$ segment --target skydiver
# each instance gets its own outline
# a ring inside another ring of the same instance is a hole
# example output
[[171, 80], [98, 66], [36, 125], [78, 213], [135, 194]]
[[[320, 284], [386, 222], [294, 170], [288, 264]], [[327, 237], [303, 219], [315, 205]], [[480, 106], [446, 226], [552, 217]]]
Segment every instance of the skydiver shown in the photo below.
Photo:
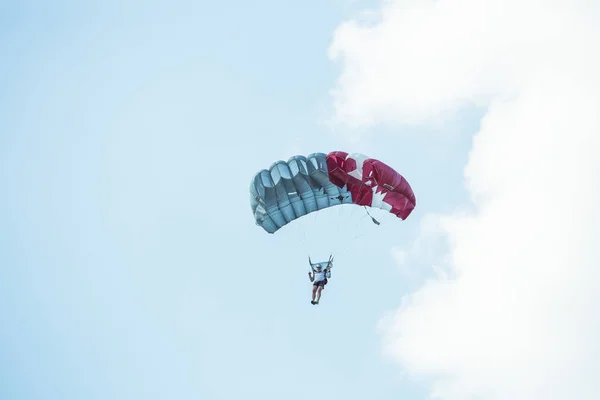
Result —
[[328, 278], [331, 278], [331, 259], [330, 261], [325, 269], [326, 270], [322, 270], [322, 266], [319, 264], [316, 265], [316, 271], [314, 268], [309, 257], [309, 261], [312, 271], [308, 273], [310, 281], [313, 282], [312, 292], [312, 296], [311, 305], [319, 304], [321, 293], [325, 286], [328, 282]]

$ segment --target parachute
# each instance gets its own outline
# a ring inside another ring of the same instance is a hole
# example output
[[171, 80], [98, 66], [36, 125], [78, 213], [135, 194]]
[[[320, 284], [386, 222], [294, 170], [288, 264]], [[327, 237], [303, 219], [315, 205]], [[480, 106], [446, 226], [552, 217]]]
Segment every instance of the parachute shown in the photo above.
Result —
[[263, 169], [256, 173], [250, 184], [250, 203], [256, 225], [260, 226], [268, 233], [273, 234], [286, 225], [309, 214], [331, 207], [343, 205], [351, 205], [369, 207], [384, 210], [402, 220], [406, 219], [416, 207], [416, 198], [410, 185], [404, 177], [387, 164], [359, 153], [349, 154], [341, 150], [328, 153], [313, 153], [307, 156], [297, 155], [292, 157], [286, 162], [280, 160], [272, 164], [269, 169]]

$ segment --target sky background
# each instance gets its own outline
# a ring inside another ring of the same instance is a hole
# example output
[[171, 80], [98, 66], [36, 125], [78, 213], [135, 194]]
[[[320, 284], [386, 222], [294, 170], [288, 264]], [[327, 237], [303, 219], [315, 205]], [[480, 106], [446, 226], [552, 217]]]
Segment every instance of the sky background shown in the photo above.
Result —
[[[120, 2], [107, 0], [96, 4], [72, 1], [0, 3], [0, 262], [0, 398], [8, 400], [50, 399], [429, 399], [596, 399], [600, 393], [593, 371], [600, 369], [597, 266], [600, 256], [592, 239], [598, 232], [600, 106], [598, 7], [594, 2], [476, 1], [348, 1]], [[255, 225], [249, 203], [248, 186], [255, 172], [291, 155], [335, 151], [362, 152], [390, 164], [408, 179], [417, 195], [417, 207], [407, 221], [388, 219], [378, 228], [360, 213], [345, 208], [308, 217], [271, 236]], [[311, 306], [306, 255], [326, 260], [331, 249], [338, 250], [333, 275], [319, 306]]]

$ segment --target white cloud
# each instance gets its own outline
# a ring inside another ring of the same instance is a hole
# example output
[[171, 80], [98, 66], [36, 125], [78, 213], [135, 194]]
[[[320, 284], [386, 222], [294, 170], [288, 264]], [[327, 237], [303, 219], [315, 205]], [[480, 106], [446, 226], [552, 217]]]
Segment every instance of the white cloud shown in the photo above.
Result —
[[442, 219], [437, 214], [425, 214], [420, 221], [420, 236], [408, 248], [398, 247], [391, 248], [391, 255], [398, 265], [399, 269], [407, 283], [413, 285], [419, 285], [433, 274], [439, 277], [444, 277], [448, 275], [446, 258], [445, 253], [448, 247], [447, 238]]
[[600, 399], [600, 340], [600, 247], [596, 243], [600, 235], [600, 3], [596, 1], [486, 0], [426, 1], [386, 1], [376, 22], [347, 22], [336, 33], [331, 53], [343, 61], [343, 71], [335, 91], [336, 121], [357, 127], [383, 122], [435, 122], [440, 115], [474, 103], [489, 107], [476, 136], [464, 176], [476, 207], [471, 214], [440, 217], [438, 221], [449, 241], [448, 265], [452, 273], [447, 277], [441, 274], [404, 299], [402, 306], [381, 323], [385, 352], [399, 362], [410, 374], [432, 378], [432, 397], [448, 400], [461, 399]]
[[394, 259], [400, 266], [404, 266], [406, 259], [406, 251], [399, 248], [393, 248], [391, 252]]
[[521, 86], [548, 65], [569, 65], [571, 57], [579, 58], [583, 48], [593, 40], [594, 20], [582, 21], [588, 8], [599, 7], [591, 1], [566, 0], [553, 6], [534, 0], [459, 0], [447, 1], [404, 0], [400, 1], [386, 1], [379, 13], [368, 13], [368, 23], [361, 23], [355, 20], [346, 22], [337, 29], [329, 52], [332, 59], [343, 62], [343, 71], [333, 92], [336, 113], [333, 120], [356, 127], [382, 122], [419, 122], [433, 120], [442, 112], [449, 112], [466, 104], [484, 105], [500, 94], [511, 97]]

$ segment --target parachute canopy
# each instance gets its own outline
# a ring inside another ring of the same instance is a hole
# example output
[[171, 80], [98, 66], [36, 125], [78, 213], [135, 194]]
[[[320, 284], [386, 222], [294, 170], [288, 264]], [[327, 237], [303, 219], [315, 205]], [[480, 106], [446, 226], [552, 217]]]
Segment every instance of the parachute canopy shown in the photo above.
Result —
[[416, 205], [415, 195], [406, 179], [387, 164], [358, 153], [349, 154], [341, 151], [326, 153], [312, 153], [306, 157], [299, 155], [291, 157], [287, 162], [279, 161], [273, 163], [269, 169], [264, 169], [256, 173], [250, 185], [250, 201], [256, 224], [260, 226], [268, 233], [274, 233], [285, 225], [312, 212], [337, 205], [348, 204], [383, 209], [403, 220], [409, 216]]

